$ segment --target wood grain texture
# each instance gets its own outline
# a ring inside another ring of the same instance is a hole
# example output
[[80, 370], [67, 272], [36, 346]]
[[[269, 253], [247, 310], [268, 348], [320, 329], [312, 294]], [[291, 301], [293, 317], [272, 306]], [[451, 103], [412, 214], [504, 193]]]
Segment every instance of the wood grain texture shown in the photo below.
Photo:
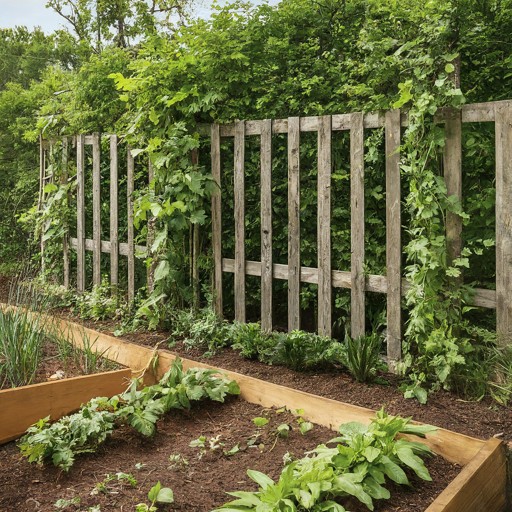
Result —
[[123, 392], [126, 388], [131, 375], [131, 369], [125, 369], [103, 373], [38, 384], [12, 389], [0, 390], [0, 402], [1, 406], [0, 421], [0, 444], [19, 438], [25, 433], [26, 429], [42, 418], [50, 416], [52, 420], [56, 420], [79, 409], [82, 403], [86, 403], [93, 398], [100, 396], [110, 397]]
[[511, 199], [512, 195], [512, 101], [498, 103], [495, 109], [495, 118], [496, 174], [496, 290], [498, 343], [502, 346], [512, 343], [512, 277], [511, 273], [512, 263], [512, 203]]
[[331, 116], [323, 116], [318, 118], [318, 158], [317, 197], [318, 203], [317, 226], [318, 252], [318, 333], [323, 336], [331, 336], [332, 324], [331, 314], [332, 310], [332, 286], [331, 281], [332, 277], [331, 264]]
[[[367, 425], [375, 415], [375, 411], [303, 392], [222, 369], [216, 368], [238, 382], [242, 391], [241, 397], [249, 402], [260, 404], [264, 407], [281, 407], [286, 405], [288, 409], [304, 408], [306, 412], [304, 416], [307, 420], [336, 430], [340, 424], [352, 421], [359, 421]], [[107, 350], [108, 358], [131, 368], [135, 373], [145, 367], [151, 359], [153, 349], [130, 343], [87, 328], [62, 320], [62, 329], [67, 329], [81, 340], [83, 331], [97, 342], [98, 351]], [[426, 439], [414, 439], [425, 444], [449, 461], [462, 465], [468, 464], [484, 445], [484, 441], [439, 428], [436, 434], [429, 434]], [[158, 350], [158, 364], [155, 377], [159, 378], [165, 374], [177, 356], [168, 350]], [[181, 358], [184, 368], [215, 368], [206, 364]]]
[[221, 195], [221, 159], [220, 136], [220, 128], [219, 124], [211, 124], [211, 154], [212, 176], [219, 188], [212, 197], [212, 242], [214, 266], [213, 285], [214, 293], [213, 304], [214, 310], [218, 316], [223, 316], [222, 275], [222, 218]]
[[[148, 256], [153, 258], [153, 260], [149, 266], [147, 270], [147, 281], [148, 293], [152, 294], [154, 290], [154, 275], [156, 267], [156, 259], [152, 252], [152, 247], [154, 243], [155, 237], [155, 227], [156, 219], [149, 210], [148, 215], [147, 235], [146, 244], [148, 253]], [[154, 179], [154, 171], [153, 164], [150, 157], [148, 160], [148, 181], [150, 186]]]
[[111, 250], [110, 255], [111, 279], [110, 283], [112, 288], [112, 293], [117, 294], [119, 266], [118, 217], [118, 136], [113, 134], [110, 138], [110, 240]]
[[351, 119], [350, 142], [351, 168], [351, 177], [350, 181], [351, 191], [351, 278], [352, 282], [351, 289], [351, 335], [355, 338], [365, 334], [365, 291], [364, 262], [365, 252], [364, 243], [365, 231], [364, 208], [364, 146], [363, 113], [353, 113]]
[[235, 280], [234, 287], [235, 319], [241, 323], [245, 323], [246, 319], [245, 296], [245, 166], [244, 162], [245, 158], [245, 121], [237, 121], [235, 125], [234, 156], [234, 207], [235, 229]]
[[100, 172], [101, 158], [100, 133], [96, 132], [93, 135], [92, 153], [93, 159], [92, 166], [93, 164], [93, 284], [97, 286], [101, 285], [101, 197], [101, 176]]
[[402, 354], [401, 345], [401, 261], [402, 254], [401, 249], [401, 211], [400, 160], [400, 109], [386, 112], [385, 122], [386, 183], [386, 257], [387, 291], [387, 348], [388, 364], [393, 370], [396, 362], [400, 359]]
[[77, 292], [82, 294], [85, 290], [85, 190], [84, 167], [85, 163], [84, 152], [85, 148], [84, 135], [79, 135], [77, 138], [77, 187], [76, 191], [77, 195]]
[[495, 107], [499, 102], [490, 102], [484, 103], [462, 105], [462, 122], [491, 122], [495, 120]]
[[[446, 137], [443, 156], [444, 175], [448, 197], [455, 196], [459, 202], [462, 200], [462, 132], [461, 111], [455, 108], [447, 109], [443, 109], [443, 115], [445, 122]], [[448, 211], [446, 214], [446, 231], [448, 264], [452, 265], [454, 260], [461, 256], [462, 246], [462, 217], [452, 212]], [[462, 282], [462, 275], [457, 278], [451, 278], [452, 285], [457, 286]]]
[[134, 229], [134, 204], [133, 200], [134, 186], [134, 158], [131, 151], [131, 146], [128, 146], [127, 151], [127, 221], [128, 227], [127, 231], [128, 239], [128, 256], [127, 260], [128, 264], [128, 300], [132, 300], [135, 295], [135, 264]]
[[506, 494], [507, 474], [505, 448], [504, 443], [491, 437], [473, 458], [462, 470], [460, 474], [452, 481], [431, 505], [427, 508], [426, 512], [505, 512], [507, 508], [507, 498]]
[[261, 134], [261, 148], [260, 152], [261, 166], [261, 327], [264, 332], [271, 332], [273, 325], [272, 317], [273, 293], [273, 270], [272, 247], [272, 120], [265, 120], [262, 125]]
[[[65, 289], [69, 289], [70, 281], [70, 272], [69, 249], [69, 225], [66, 218], [64, 224], [63, 247], [63, 284]], [[62, 176], [61, 183], [66, 186], [68, 182], [68, 160], [69, 156], [68, 137], [64, 136], [62, 140]], [[68, 189], [66, 197], [67, 206], [70, 207], [70, 193]]]
[[290, 332], [300, 328], [300, 117], [293, 117], [288, 119], [288, 331]]

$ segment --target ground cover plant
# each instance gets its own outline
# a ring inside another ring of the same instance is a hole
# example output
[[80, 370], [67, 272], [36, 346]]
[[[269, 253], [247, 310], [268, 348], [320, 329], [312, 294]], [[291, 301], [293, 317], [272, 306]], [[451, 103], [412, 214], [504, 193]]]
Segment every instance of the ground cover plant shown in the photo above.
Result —
[[137, 391], [139, 383], [136, 379], [127, 391], [121, 395], [110, 398], [95, 398], [73, 415], [65, 417], [54, 423], [50, 423], [50, 417], [42, 419], [27, 430], [27, 434], [20, 440], [20, 451], [32, 462], [43, 463], [49, 461], [67, 471], [72, 467], [76, 455], [95, 451], [117, 427], [125, 423], [144, 435], [149, 436], [154, 435], [158, 418], [172, 409], [191, 408], [191, 401], [198, 401], [205, 397], [222, 402], [227, 394], [239, 394], [240, 390], [236, 382], [214, 376], [220, 372], [213, 370], [190, 369], [184, 372], [179, 357], [157, 384]]
[[368, 426], [357, 422], [350, 422], [339, 427], [340, 436], [331, 440], [325, 444], [340, 443], [334, 448], [328, 448], [322, 444], [308, 454], [315, 454], [291, 463], [285, 466], [277, 483], [263, 473], [249, 469], [247, 475], [261, 487], [257, 492], [238, 491], [227, 493], [239, 499], [226, 503], [220, 510], [238, 512], [252, 510], [274, 512], [280, 511], [293, 512], [301, 509], [336, 512], [347, 512], [342, 505], [344, 497], [353, 496], [374, 511], [373, 499], [390, 499], [390, 493], [384, 486], [386, 476], [397, 484], [409, 485], [409, 481], [401, 466], [410, 468], [423, 480], [432, 480], [419, 455], [428, 456], [432, 455], [431, 450], [423, 444], [410, 441], [404, 438], [395, 439], [400, 432], [424, 437], [426, 433], [434, 433], [437, 429], [428, 425], [417, 426], [409, 424], [411, 418], [404, 419], [387, 415], [382, 408]]

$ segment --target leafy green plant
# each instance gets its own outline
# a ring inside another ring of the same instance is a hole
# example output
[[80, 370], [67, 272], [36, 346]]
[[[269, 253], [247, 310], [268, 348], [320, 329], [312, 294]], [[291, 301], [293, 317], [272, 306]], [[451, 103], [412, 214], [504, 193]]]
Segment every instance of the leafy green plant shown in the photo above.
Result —
[[253, 421], [257, 427], [262, 427], [269, 423], [269, 420], [266, 418], [261, 417], [257, 417], [253, 419]]
[[379, 363], [379, 358], [382, 348], [382, 336], [376, 332], [371, 334], [362, 336], [356, 338], [352, 338], [347, 334], [345, 338], [346, 358], [346, 364], [358, 382], [366, 382], [371, 380]]
[[93, 286], [92, 291], [83, 293], [77, 297], [74, 309], [75, 314], [79, 315], [83, 319], [104, 320], [115, 316], [118, 308], [118, 301], [117, 296], [112, 293], [109, 283], [106, 279], [102, 279], [101, 284]]
[[275, 337], [271, 334], [264, 333], [261, 329], [259, 323], [252, 323], [242, 324], [235, 322], [232, 329], [232, 334], [234, 342], [232, 348], [236, 350], [240, 350], [240, 354], [249, 359], [257, 359], [270, 365], [274, 358], [277, 341]]
[[239, 394], [240, 390], [236, 382], [215, 376], [220, 373], [215, 370], [204, 370], [193, 368], [184, 372], [178, 357], [158, 384], [137, 391], [138, 381], [134, 381], [126, 392], [118, 397], [93, 399], [76, 414], [65, 417], [50, 425], [49, 417], [40, 420], [27, 430], [27, 434], [20, 441], [20, 451], [32, 462], [44, 463], [49, 460], [66, 471], [73, 465], [75, 455], [86, 452], [94, 452], [99, 444], [103, 442], [119, 424], [126, 423], [144, 435], [152, 436], [156, 429], [156, 422], [160, 416], [174, 408], [191, 408], [191, 401], [198, 401], [205, 397], [222, 403], [226, 394]]
[[81, 500], [80, 496], [77, 496], [71, 499], [59, 499], [54, 505], [55, 509], [56, 508], [64, 509], [70, 505], [80, 505]]
[[323, 337], [303, 331], [295, 330], [290, 333], [286, 333], [279, 335], [276, 347], [275, 361], [288, 366], [297, 371], [301, 371], [311, 369], [329, 363], [333, 361], [332, 349], [333, 341], [327, 337]]
[[346, 512], [343, 503], [343, 498], [354, 496], [371, 510], [374, 509], [373, 499], [389, 499], [390, 493], [384, 486], [387, 478], [401, 485], [408, 485], [409, 481], [403, 467], [411, 469], [422, 479], [432, 480], [419, 455], [428, 456], [433, 454], [426, 445], [403, 438], [396, 440], [397, 434], [404, 433], [424, 437], [425, 434], [435, 432], [435, 428], [427, 425], [416, 426], [410, 424], [410, 418], [406, 419], [387, 415], [382, 408], [369, 425], [353, 422], [341, 425], [339, 429], [341, 436], [332, 440], [327, 444], [336, 443], [337, 447], [331, 448], [321, 445], [307, 455], [313, 455], [291, 463], [284, 468], [277, 483], [263, 473], [252, 470], [247, 471], [248, 476], [261, 487], [255, 492], [238, 491], [228, 493], [238, 499], [224, 505], [220, 510], [233, 511], [266, 510], [270, 512], [299, 510], [303, 508], [321, 511]]
[[148, 498], [150, 502], [150, 505], [144, 504], [138, 504], [136, 507], [136, 512], [155, 512], [157, 508], [154, 503], [174, 503], [174, 498], [173, 491], [169, 488], [162, 488], [159, 480], [156, 485], [152, 488], [148, 494]]

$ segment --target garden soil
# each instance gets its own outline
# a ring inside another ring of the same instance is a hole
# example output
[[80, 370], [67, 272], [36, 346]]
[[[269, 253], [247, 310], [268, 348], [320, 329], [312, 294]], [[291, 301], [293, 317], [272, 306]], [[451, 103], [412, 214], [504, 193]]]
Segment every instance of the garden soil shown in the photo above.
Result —
[[[158, 429], [154, 439], [147, 438], [128, 426], [120, 427], [95, 453], [79, 455], [68, 474], [55, 467], [30, 464], [20, 453], [14, 441], [0, 447], [0, 512], [40, 511], [47, 512], [58, 510], [53, 505], [60, 499], [71, 499], [80, 496], [82, 506], [70, 505], [65, 510], [80, 510], [99, 505], [102, 512], [110, 511], [133, 512], [138, 503], [147, 503], [147, 493], [157, 481], [174, 491], [174, 504], [157, 506], [159, 511], [208, 512], [231, 500], [225, 491], [256, 491], [258, 486], [247, 475], [247, 468], [264, 472], [277, 481], [283, 468], [283, 457], [288, 452], [296, 459], [303, 457], [305, 453], [336, 436], [333, 431], [316, 425], [305, 435], [301, 434], [295, 416], [289, 412], [279, 413], [275, 410], [248, 403], [236, 397], [229, 397], [224, 404], [208, 401], [201, 402], [190, 411], [173, 411], [157, 424]], [[392, 499], [375, 502], [375, 510], [382, 512], [423, 512], [462, 468], [437, 456], [425, 461], [433, 480], [427, 483], [409, 471], [408, 475], [413, 487], [407, 488], [388, 482], [387, 486]], [[90, 494], [107, 474], [132, 473], [137, 482], [135, 487], [117, 480], [107, 483], [108, 493]], [[218, 439], [225, 445], [213, 451], [208, 450], [201, 456], [200, 448], [192, 448], [188, 444], [201, 436]], [[291, 425], [292, 429], [288, 438], [276, 438], [275, 430], [282, 422]], [[361, 512], [369, 510], [355, 499], [344, 504], [351, 512]], [[267, 417], [270, 421], [265, 427], [257, 428], [252, 419], [256, 417]], [[238, 444], [240, 451], [230, 456], [224, 454]], [[259, 434], [252, 449], [247, 443], [255, 434]], [[180, 462], [170, 462], [170, 455], [181, 455]], [[136, 464], [144, 464], [137, 470]]]

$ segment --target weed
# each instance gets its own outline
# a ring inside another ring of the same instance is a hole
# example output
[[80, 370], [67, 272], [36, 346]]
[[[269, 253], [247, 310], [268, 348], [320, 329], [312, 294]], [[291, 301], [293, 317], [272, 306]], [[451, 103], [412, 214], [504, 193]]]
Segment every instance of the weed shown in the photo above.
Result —
[[150, 505], [144, 504], [138, 504], [136, 507], [136, 512], [155, 512], [157, 508], [154, 503], [174, 503], [173, 491], [169, 488], [163, 488], [158, 480], [156, 485], [152, 488], [148, 494], [148, 498], [150, 502]]

